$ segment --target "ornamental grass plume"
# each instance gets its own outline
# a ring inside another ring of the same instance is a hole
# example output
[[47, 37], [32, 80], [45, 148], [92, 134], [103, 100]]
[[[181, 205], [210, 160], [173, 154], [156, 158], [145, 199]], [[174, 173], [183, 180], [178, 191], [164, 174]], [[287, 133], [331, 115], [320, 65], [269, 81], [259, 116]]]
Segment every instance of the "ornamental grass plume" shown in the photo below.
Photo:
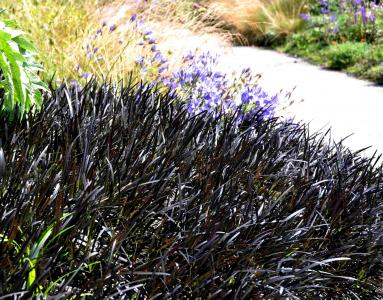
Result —
[[266, 45], [279, 42], [285, 39], [289, 35], [295, 32], [301, 28], [303, 24], [300, 14], [303, 13], [307, 0], [235, 0], [231, 1], [225, 0], [213, 0], [207, 1], [210, 13], [225, 21], [227, 25], [232, 27], [243, 35], [248, 42], [257, 44]]
[[[8, 13], [12, 12], [12, 16], [20, 21], [20, 26], [27, 29], [30, 37], [41, 52], [38, 58], [47, 71], [43, 78], [47, 81], [54, 77], [60, 83], [64, 78], [68, 80], [75, 79], [79, 81], [84, 73], [88, 73], [102, 80], [108, 75], [109, 79], [117, 81], [126, 80], [131, 70], [134, 72], [134, 59], [141, 51], [137, 44], [141, 36], [137, 34], [135, 28], [124, 25], [129, 25], [131, 15], [135, 14], [143, 22], [150, 25], [157, 35], [157, 42], [179, 41], [177, 29], [182, 29], [183, 35], [193, 36], [196, 31], [205, 34], [204, 42], [215, 34], [223, 39], [230, 38], [210, 22], [207, 26], [204, 22], [204, 16], [193, 9], [189, 0], [170, 1], [166, 0], [154, 1], [123, 1], [75, 0], [46, 0], [42, 1], [26, 0], [21, 1], [3, 0], [2, 6]], [[90, 49], [98, 48], [97, 53], [88, 53], [88, 44]], [[194, 43], [202, 45], [203, 42], [194, 40]], [[80, 71], [76, 68], [80, 65]]]

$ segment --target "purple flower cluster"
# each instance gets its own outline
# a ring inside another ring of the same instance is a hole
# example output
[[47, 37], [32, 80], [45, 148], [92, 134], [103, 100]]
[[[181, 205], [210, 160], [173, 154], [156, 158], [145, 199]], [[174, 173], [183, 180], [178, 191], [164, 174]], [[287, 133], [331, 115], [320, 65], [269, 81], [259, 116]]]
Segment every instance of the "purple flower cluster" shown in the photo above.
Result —
[[[219, 70], [219, 57], [208, 52], [204, 53], [190, 52], [184, 56], [179, 68], [173, 71], [169, 70], [168, 58], [157, 48], [157, 42], [151, 31], [147, 29], [144, 22], [134, 15], [129, 20], [134, 31], [140, 35], [142, 39], [137, 43], [142, 49], [142, 53], [135, 60], [137, 71], [140, 75], [142, 80], [152, 85], [158, 85], [169, 90], [186, 103], [189, 113], [193, 115], [206, 111], [216, 116], [222, 113], [237, 113], [238, 123], [256, 113], [261, 117], [273, 117], [278, 101], [278, 96], [266, 93], [256, 82], [249, 69], [243, 70], [239, 77], [233, 78]], [[98, 29], [92, 39], [94, 41], [105, 32], [106, 27], [109, 34], [117, 29], [116, 25], [107, 26], [105, 23], [102, 28]], [[86, 47], [86, 56], [90, 59], [94, 58], [100, 48], [89, 43]], [[82, 77], [87, 79], [92, 75], [88, 72], [83, 72]]]
[[163, 83], [187, 101], [188, 110], [190, 114], [197, 114], [203, 111], [207, 111], [214, 114], [227, 113], [231, 113], [241, 111], [240, 118], [245, 118], [262, 110], [260, 114], [263, 117], [269, 117], [273, 116], [278, 100], [278, 95], [271, 96], [267, 93], [256, 83], [249, 69], [245, 69], [238, 78], [228, 78], [227, 74], [218, 71], [219, 57], [208, 52], [200, 54], [194, 54], [190, 53], [184, 57], [184, 62], [182, 66], [170, 76], [161, 78]]
[[[351, 21], [352, 19], [354, 23], [362, 23], [363, 25], [374, 24], [376, 21], [376, 15], [382, 13], [383, 9], [383, 5], [376, 0], [371, 1], [365, 0], [335, 0], [331, 1], [323, 0], [318, 0], [318, 4], [321, 14], [328, 17], [331, 22], [335, 22], [337, 18], [340, 14], [349, 16]], [[306, 21], [310, 21], [312, 17], [308, 14], [301, 14], [302, 19]]]
[[321, 13], [325, 15], [329, 13], [329, 8], [330, 4], [329, 2], [324, 0], [320, 0], [319, 2]]
[[362, 22], [365, 26], [369, 23], [375, 23], [376, 21], [376, 14], [380, 13], [382, 9], [382, 5], [377, 3], [376, 1], [375, 1], [352, 0], [352, 2], [344, 3], [343, 4], [343, 9], [347, 12], [354, 15], [354, 19], [355, 23], [360, 22]]

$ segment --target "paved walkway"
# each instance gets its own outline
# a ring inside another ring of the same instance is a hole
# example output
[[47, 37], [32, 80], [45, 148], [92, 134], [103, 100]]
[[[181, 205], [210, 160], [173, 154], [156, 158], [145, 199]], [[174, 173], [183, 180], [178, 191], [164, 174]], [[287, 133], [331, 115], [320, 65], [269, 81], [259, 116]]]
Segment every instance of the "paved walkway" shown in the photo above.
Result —
[[[383, 154], [383, 87], [376, 86], [372, 83], [356, 79], [339, 72], [325, 70], [307, 63], [302, 60], [272, 51], [251, 47], [234, 47], [223, 51], [222, 66], [226, 71], [239, 70], [249, 67], [255, 72], [263, 75], [260, 81], [261, 85], [270, 91], [290, 90], [296, 87], [292, 97], [298, 100], [282, 114], [286, 117], [293, 117], [297, 121], [310, 122], [310, 129], [315, 130], [332, 127], [332, 138], [337, 141], [351, 134], [354, 134], [343, 143], [355, 150], [369, 146], [373, 146], [364, 153], [370, 154], [377, 150]], [[305, 100], [299, 103], [301, 99]]]

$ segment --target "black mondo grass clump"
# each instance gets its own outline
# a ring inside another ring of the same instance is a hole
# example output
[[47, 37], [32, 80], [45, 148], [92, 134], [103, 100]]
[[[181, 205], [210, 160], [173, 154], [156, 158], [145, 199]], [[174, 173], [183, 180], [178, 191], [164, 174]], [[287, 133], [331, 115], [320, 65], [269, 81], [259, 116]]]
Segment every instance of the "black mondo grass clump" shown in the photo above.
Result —
[[65, 85], [51, 92], [51, 96], [44, 99], [41, 111], [19, 122], [1, 126], [0, 177], [0, 296], [25, 299], [36, 297], [110, 299], [280, 299], [382, 299], [383, 193], [382, 168], [376, 164], [377, 158], [363, 158], [339, 145], [327, 146], [325, 137], [318, 134], [310, 135], [303, 125], [285, 123], [276, 119], [260, 120], [255, 117], [238, 128], [235, 117], [224, 116], [217, 118], [207, 114], [189, 116], [186, 108], [170, 95], [159, 94], [155, 88], [130, 84], [121, 89], [106, 85], [99, 86], [91, 82], [82, 89]]

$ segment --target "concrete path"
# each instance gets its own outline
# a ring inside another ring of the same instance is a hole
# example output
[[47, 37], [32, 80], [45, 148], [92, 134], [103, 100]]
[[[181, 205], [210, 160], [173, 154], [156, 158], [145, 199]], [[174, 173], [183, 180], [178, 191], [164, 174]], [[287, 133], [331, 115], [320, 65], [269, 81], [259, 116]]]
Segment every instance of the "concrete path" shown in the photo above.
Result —
[[[310, 122], [310, 129], [315, 130], [331, 127], [333, 140], [337, 141], [351, 134], [354, 134], [343, 143], [355, 151], [369, 146], [373, 146], [364, 153], [367, 155], [372, 153], [376, 150], [383, 154], [383, 87], [376, 86], [372, 83], [356, 79], [339, 72], [325, 70], [307, 63], [302, 60], [272, 51], [251, 47], [236, 47], [220, 50], [222, 57], [222, 68], [226, 71], [241, 70], [249, 66], [255, 73], [262, 73], [262, 77], [259, 83], [269, 91], [277, 92], [282, 88], [288, 91], [296, 87], [292, 97], [298, 101], [282, 113], [286, 117], [294, 117], [295, 121], [301, 121]], [[302, 98], [304, 102], [299, 102]]]

